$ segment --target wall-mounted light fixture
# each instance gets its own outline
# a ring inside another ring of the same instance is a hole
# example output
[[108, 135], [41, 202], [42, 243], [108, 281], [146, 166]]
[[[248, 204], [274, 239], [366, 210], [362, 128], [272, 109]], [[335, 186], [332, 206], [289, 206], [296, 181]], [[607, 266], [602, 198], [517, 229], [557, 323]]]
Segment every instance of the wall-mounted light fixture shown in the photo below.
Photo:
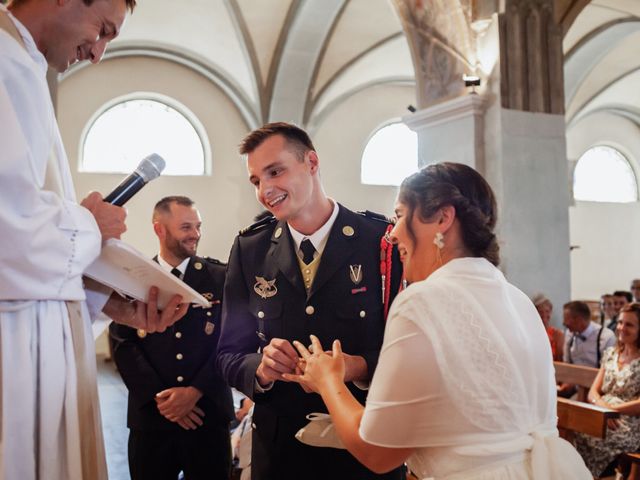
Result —
[[475, 89], [475, 87], [476, 87], [480, 86], [481, 82], [481, 80], [479, 76], [475, 75], [470, 75], [464, 74], [462, 78], [464, 83], [465, 87], [471, 87], [471, 94], [475, 94], [477, 93]]

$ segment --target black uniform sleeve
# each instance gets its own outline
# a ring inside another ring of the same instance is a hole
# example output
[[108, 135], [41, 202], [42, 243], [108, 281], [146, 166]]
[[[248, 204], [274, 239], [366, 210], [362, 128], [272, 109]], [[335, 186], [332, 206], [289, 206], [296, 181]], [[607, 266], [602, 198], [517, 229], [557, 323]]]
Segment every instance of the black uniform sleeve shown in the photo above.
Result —
[[256, 332], [258, 328], [255, 317], [248, 310], [248, 293], [242, 269], [242, 255], [240, 243], [240, 237], [236, 237], [229, 259], [223, 298], [221, 335], [218, 348], [217, 365], [223, 377], [229, 385], [242, 392], [250, 398], [254, 397], [255, 374], [263, 356], [258, 352], [259, 342]]
[[112, 322], [109, 327], [109, 335], [113, 353], [113, 357], [120, 373], [129, 391], [130, 400], [139, 407], [154, 401], [156, 394], [164, 389], [165, 385], [156, 371], [151, 365], [138, 345], [137, 331], [132, 328]]

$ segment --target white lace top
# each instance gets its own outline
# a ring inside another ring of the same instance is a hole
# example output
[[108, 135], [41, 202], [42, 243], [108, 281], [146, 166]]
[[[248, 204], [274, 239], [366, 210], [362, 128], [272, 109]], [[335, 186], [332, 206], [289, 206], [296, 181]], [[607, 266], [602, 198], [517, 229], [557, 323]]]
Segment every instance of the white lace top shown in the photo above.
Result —
[[[508, 283], [500, 271], [483, 258], [464, 258], [451, 261], [432, 274], [427, 280], [413, 284], [398, 296], [391, 309], [379, 362], [371, 387], [360, 431], [361, 437], [371, 444], [390, 447], [414, 447], [419, 449], [410, 460], [411, 469], [422, 478], [428, 477], [483, 478], [489, 469], [492, 473], [487, 478], [499, 478], [493, 467], [516, 464], [529, 465], [520, 478], [591, 478], [580, 458], [570, 445], [558, 439], [556, 427], [556, 393], [551, 352], [547, 336], [535, 308], [525, 294]], [[563, 470], [556, 475], [547, 451], [562, 452], [562, 457], [569, 459], [568, 470]], [[528, 473], [533, 462], [545, 470], [534, 477]], [[527, 454], [539, 441], [546, 444], [537, 451], [546, 455]], [[514, 477], [514, 472], [504, 470], [504, 478]]]

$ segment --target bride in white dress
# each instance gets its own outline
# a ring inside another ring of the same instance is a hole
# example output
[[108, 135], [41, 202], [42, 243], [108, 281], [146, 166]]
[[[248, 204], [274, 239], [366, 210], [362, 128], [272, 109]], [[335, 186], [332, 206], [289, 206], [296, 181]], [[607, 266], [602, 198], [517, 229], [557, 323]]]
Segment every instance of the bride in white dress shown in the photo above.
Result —
[[289, 380], [297, 381], [320, 394], [329, 409], [335, 428], [346, 448], [367, 467], [378, 472], [386, 472], [405, 462], [419, 479], [455, 480], [462, 479], [548, 480], [591, 479], [591, 475], [572, 445], [559, 438], [556, 426], [556, 391], [552, 359], [548, 338], [531, 301], [495, 268], [499, 261], [498, 246], [493, 230], [496, 223], [496, 203], [490, 187], [476, 171], [462, 164], [447, 163], [428, 166], [403, 181], [396, 205], [397, 222], [391, 234], [399, 249], [409, 287], [399, 294], [391, 307], [384, 342], [365, 408], [357, 402], [343, 383], [344, 365], [339, 341], [334, 342], [331, 352], [324, 352], [316, 337], [312, 337], [313, 353], [297, 342], [304, 375], [286, 375]]

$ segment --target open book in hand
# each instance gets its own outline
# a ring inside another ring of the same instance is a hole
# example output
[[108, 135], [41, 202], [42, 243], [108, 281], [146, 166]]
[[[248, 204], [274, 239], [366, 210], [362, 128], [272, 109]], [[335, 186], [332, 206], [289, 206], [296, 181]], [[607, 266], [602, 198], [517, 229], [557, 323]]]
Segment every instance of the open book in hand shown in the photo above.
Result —
[[153, 286], [159, 288], [158, 301], [158, 308], [162, 310], [175, 294], [182, 295], [183, 302], [197, 304], [209, 308], [210, 302], [192, 288], [163, 268], [153, 260], [146, 257], [133, 247], [120, 240], [110, 239], [104, 243], [100, 256], [84, 271], [85, 275], [123, 294], [145, 302], [148, 300], [149, 289]]

